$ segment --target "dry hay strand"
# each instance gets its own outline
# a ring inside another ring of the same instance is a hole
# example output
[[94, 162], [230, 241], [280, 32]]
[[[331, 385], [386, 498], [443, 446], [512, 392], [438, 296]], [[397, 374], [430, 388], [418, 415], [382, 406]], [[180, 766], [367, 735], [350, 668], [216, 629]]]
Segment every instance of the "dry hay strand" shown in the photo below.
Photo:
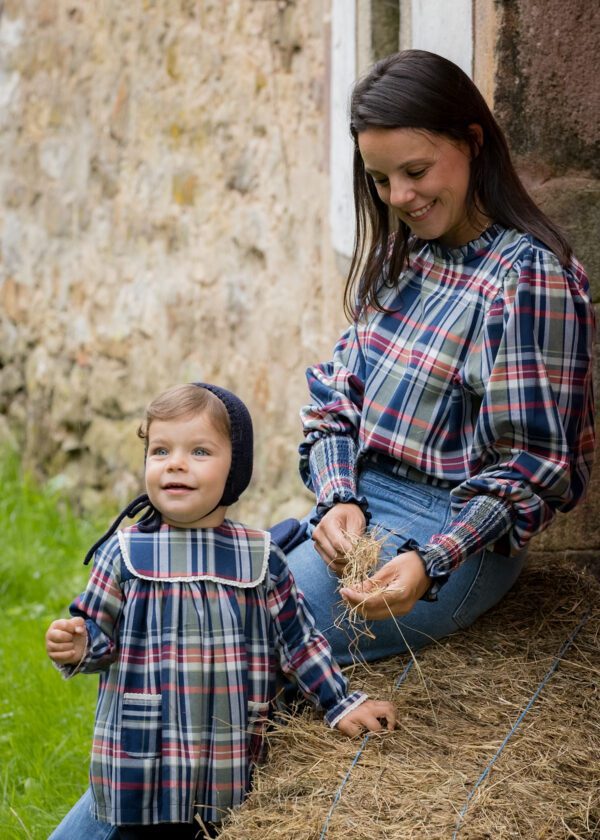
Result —
[[[343, 531], [345, 537], [351, 542], [351, 548], [342, 555], [345, 562], [344, 570], [339, 579], [338, 588], [348, 587], [354, 589], [359, 589], [378, 567], [381, 561], [386, 559], [383, 549], [393, 533], [377, 526], [369, 531], [359, 536]], [[342, 601], [342, 608], [334, 623], [349, 636], [349, 648], [358, 662], [362, 659], [359, 652], [360, 639], [364, 636], [375, 638], [369, 623], [361, 616], [360, 608]], [[365, 600], [383, 592], [390, 587], [374, 585]]]
[[[450, 840], [454, 835], [459, 840], [562, 840], [597, 840], [600, 836], [600, 599], [599, 582], [561, 562], [548, 567], [534, 557], [510, 594], [471, 628], [417, 653], [425, 686], [414, 670], [396, 691], [393, 686], [409, 660], [408, 654], [370, 665], [368, 670], [357, 664], [352, 669], [352, 688], [363, 688], [373, 697], [393, 700], [400, 715], [396, 732], [351, 741], [329, 729], [309, 710], [276, 727], [270, 737], [270, 753], [266, 764], [256, 772], [253, 789], [246, 803], [227, 820], [220, 835], [221, 840], [338, 840], [352, 835], [363, 840]], [[547, 675], [561, 648], [590, 606], [590, 616], [472, 799], [462, 820], [459, 816], [481, 775]], [[342, 782], [356, 759], [323, 835], [323, 829]]]
[[377, 568], [383, 548], [392, 535], [390, 531], [385, 531], [376, 525], [373, 529], [361, 535], [355, 535], [343, 531], [344, 536], [350, 541], [351, 547], [343, 556], [345, 563], [344, 571], [339, 580], [340, 587], [358, 588]]

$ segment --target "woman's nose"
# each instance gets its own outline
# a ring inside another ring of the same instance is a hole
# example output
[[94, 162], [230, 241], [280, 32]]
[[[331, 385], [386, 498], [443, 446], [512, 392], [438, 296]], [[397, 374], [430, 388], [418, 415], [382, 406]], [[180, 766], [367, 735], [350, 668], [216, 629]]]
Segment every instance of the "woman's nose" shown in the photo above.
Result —
[[390, 182], [390, 189], [389, 202], [391, 206], [398, 208], [404, 208], [415, 198], [416, 192], [412, 184], [408, 183], [403, 179]]

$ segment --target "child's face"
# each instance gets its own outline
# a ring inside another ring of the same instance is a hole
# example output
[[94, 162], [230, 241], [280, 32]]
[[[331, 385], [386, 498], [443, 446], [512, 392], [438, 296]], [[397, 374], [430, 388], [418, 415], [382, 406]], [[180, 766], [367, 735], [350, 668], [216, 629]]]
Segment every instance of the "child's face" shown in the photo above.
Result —
[[145, 480], [147, 493], [154, 507], [161, 512], [164, 522], [175, 527], [216, 527], [222, 523], [226, 509], [222, 507], [213, 510], [222, 496], [231, 464], [231, 441], [215, 429], [207, 414], [202, 414], [184, 418], [165, 421], [153, 420], [148, 431], [148, 447], [145, 470]]

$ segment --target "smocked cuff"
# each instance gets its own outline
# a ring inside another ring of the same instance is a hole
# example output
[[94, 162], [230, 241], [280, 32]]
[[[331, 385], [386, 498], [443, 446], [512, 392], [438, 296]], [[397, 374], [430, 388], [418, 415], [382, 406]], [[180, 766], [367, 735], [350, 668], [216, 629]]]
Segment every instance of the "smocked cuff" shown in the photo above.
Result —
[[355, 441], [351, 437], [331, 435], [315, 441], [311, 448], [309, 457], [310, 482], [318, 504], [329, 504], [335, 496], [344, 499], [357, 496], [356, 483], [356, 467], [357, 447]]
[[436, 600], [439, 591], [449, 578], [452, 572], [462, 564], [467, 558], [493, 544], [509, 532], [514, 522], [515, 512], [511, 504], [504, 500], [490, 496], [476, 496], [464, 506], [457, 517], [451, 522], [448, 531], [443, 534], [434, 535], [425, 546], [418, 546], [415, 542], [407, 546], [405, 550], [414, 550], [419, 554], [427, 574], [432, 581], [431, 587], [423, 597], [426, 600]]
[[339, 703], [323, 715], [325, 720], [331, 728], [335, 728], [341, 719], [353, 709], [360, 705], [368, 699], [368, 695], [360, 691], [355, 691], [346, 697]]

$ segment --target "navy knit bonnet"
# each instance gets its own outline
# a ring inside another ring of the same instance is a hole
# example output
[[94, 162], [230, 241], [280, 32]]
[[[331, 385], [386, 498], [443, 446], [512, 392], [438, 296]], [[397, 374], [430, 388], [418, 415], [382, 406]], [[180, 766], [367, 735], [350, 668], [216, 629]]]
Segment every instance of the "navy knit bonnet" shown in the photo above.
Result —
[[[253, 429], [250, 414], [244, 403], [233, 393], [219, 386], [201, 382], [194, 382], [198, 387], [203, 388], [215, 395], [225, 407], [230, 421], [230, 435], [232, 455], [230, 468], [225, 484], [223, 495], [211, 513], [219, 506], [228, 506], [236, 502], [250, 483], [253, 466]], [[143, 512], [143, 514], [136, 524], [141, 533], [158, 531], [162, 523], [162, 515], [151, 503], [148, 495], [144, 493], [132, 501], [119, 515], [104, 535], [89, 549], [83, 563], [88, 564], [98, 548], [111, 536], [116, 532], [123, 519], [132, 518]]]
[[251, 479], [253, 466], [253, 429], [250, 414], [244, 403], [236, 396], [226, 389], [210, 384], [198, 382], [194, 384], [211, 392], [222, 402], [226, 409], [230, 420], [230, 431], [232, 454], [231, 467], [226, 481], [223, 495], [217, 506], [228, 506], [237, 501], [249, 484]]

